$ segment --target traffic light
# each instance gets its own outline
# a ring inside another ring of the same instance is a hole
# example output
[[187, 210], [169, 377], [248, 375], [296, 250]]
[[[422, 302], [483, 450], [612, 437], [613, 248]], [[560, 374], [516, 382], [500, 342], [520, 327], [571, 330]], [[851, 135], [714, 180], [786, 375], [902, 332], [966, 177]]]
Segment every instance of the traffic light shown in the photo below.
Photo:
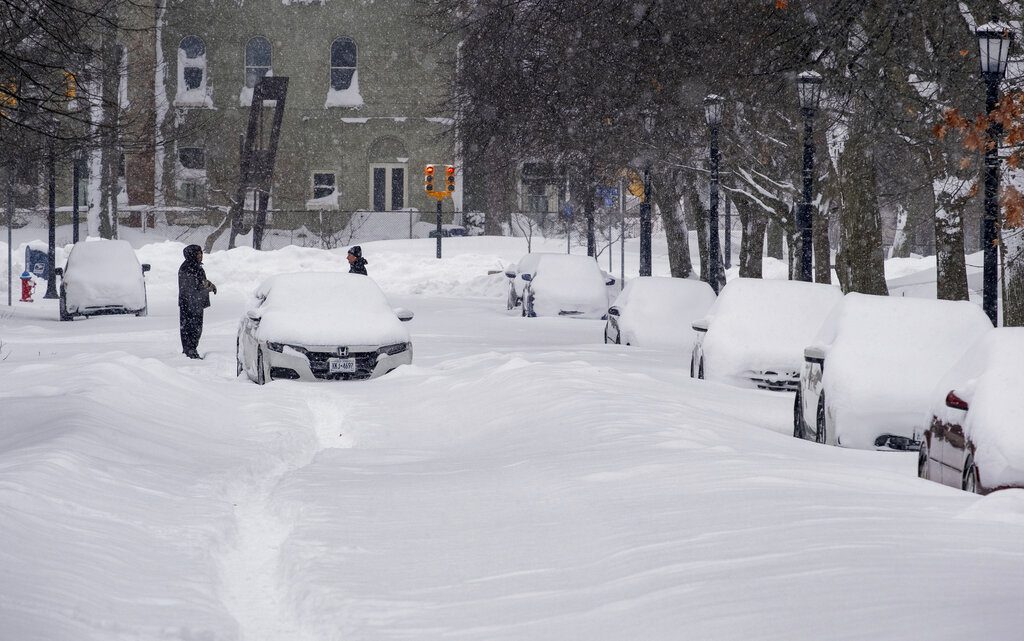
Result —
[[434, 192], [434, 182], [435, 166], [431, 164], [426, 166], [424, 170], [424, 184], [426, 192]]
[[445, 168], [446, 175], [445, 177], [446, 191], [450, 193], [455, 191], [455, 167], [451, 165], [446, 165]]

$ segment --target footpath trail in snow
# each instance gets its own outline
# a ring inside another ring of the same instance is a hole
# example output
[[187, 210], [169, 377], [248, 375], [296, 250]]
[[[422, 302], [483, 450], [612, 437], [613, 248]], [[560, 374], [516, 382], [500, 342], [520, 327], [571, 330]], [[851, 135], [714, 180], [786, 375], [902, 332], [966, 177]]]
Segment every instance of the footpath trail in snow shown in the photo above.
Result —
[[207, 268], [219, 288], [201, 344], [207, 360], [192, 363], [178, 354], [172, 280], [181, 246], [144, 248], [151, 271], [151, 316], [58, 323], [50, 300], [0, 318], [5, 358], [0, 365], [0, 640], [319, 641], [450, 638], [494, 640], [758, 639], [1015, 640], [1024, 628], [1024, 491], [977, 498], [916, 479], [914, 456], [825, 448], [789, 437], [792, 397], [690, 381], [686, 354], [601, 344], [601, 323], [568, 319], [523, 319], [503, 311], [502, 278], [485, 272], [523, 250], [490, 238], [434, 265], [431, 243], [382, 243], [363, 246], [394, 303], [412, 309], [415, 363], [373, 382], [341, 384], [274, 382], [262, 388], [234, 377], [234, 332], [252, 283], [279, 270], [328, 268], [339, 256], [310, 251], [214, 253]]

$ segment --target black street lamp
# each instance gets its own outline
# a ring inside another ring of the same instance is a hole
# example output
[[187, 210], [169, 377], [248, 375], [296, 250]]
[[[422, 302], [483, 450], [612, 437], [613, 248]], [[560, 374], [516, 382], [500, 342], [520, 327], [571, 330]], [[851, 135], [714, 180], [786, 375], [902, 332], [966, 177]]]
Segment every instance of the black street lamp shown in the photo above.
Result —
[[[56, 264], [55, 252], [56, 238], [56, 183], [55, 168], [56, 156], [54, 138], [49, 138], [47, 146], [47, 160], [48, 202], [48, 259], [47, 286], [44, 299], [55, 299], [59, 298], [55, 272]], [[54, 124], [52, 137], [57, 137], [57, 124]]]
[[812, 206], [815, 150], [813, 134], [813, 120], [820, 103], [822, 76], [816, 72], [809, 71], [798, 74], [797, 81], [798, 95], [804, 122], [803, 155], [803, 191], [798, 223], [801, 241], [801, 258], [799, 274], [799, 280], [809, 282], [813, 281], [812, 221]]
[[[652, 237], [653, 229], [651, 209], [651, 160], [649, 149], [645, 154], [643, 160], [644, 164], [643, 171], [643, 193], [640, 205], [640, 255], [639, 276], [652, 276]], [[649, 143], [654, 127], [654, 117], [652, 111], [646, 111], [643, 117], [643, 125], [646, 133], [647, 143]]]
[[72, 163], [72, 235], [73, 243], [78, 243], [80, 239], [80, 187], [82, 168], [84, 157], [81, 147], [77, 147], [74, 152]]
[[[993, 324], [998, 326], [997, 228], [999, 215], [998, 195], [1000, 178], [999, 141], [1003, 128], [990, 116], [989, 121], [985, 160], [985, 207], [982, 225], [983, 265], [983, 309]], [[986, 112], [991, 116], [999, 101], [999, 86], [1005, 75], [1009, 49], [1013, 36], [1010, 25], [993, 20], [989, 23], [979, 26], [976, 31], [979, 43], [981, 72], [987, 86], [986, 101]]]
[[719, 195], [719, 131], [724, 110], [724, 98], [713, 94], [707, 96], [704, 101], [706, 121], [710, 130], [710, 183], [708, 227], [709, 231], [708, 246], [708, 257], [709, 263], [707, 271], [708, 282], [717, 294], [720, 288], [720, 277], [719, 272], [720, 258], [718, 205]]

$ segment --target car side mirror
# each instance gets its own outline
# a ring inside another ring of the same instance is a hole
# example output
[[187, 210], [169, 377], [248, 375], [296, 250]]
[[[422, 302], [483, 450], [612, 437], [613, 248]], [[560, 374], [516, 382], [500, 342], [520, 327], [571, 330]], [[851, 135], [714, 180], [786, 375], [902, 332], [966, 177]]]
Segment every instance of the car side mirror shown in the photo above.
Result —
[[705, 333], [707, 332], [709, 327], [709, 323], [707, 319], [702, 319], [693, 322], [691, 326], [693, 330], [698, 332]]
[[145, 273], [150, 271], [151, 269], [151, 265], [149, 264], [142, 264], [142, 272]]
[[63, 277], [64, 272], [63, 268], [57, 267], [59, 268], [55, 268], [54, 272], [57, 276], [62, 277]]
[[947, 395], [945, 401], [945, 405], [950, 408], [966, 411], [969, 409], [969, 404], [955, 393], [955, 390], [951, 390]]
[[614, 277], [610, 277], [606, 280], [605, 285], [607, 286], [611, 286], [615, 284], [616, 283], [616, 279]]
[[516, 274], [515, 272], [510, 270], [511, 271], [505, 271], [504, 274], [507, 278], [512, 279], [516, 278]]
[[826, 357], [825, 350], [819, 346], [810, 346], [804, 349], [804, 358], [806, 362], [820, 364], [824, 363]]
[[251, 320], [258, 322], [261, 318], [261, 314], [260, 314], [259, 310], [251, 309], [246, 312], [247, 317]]
[[396, 315], [400, 321], [405, 322], [411, 321], [414, 317], [413, 312], [407, 309], [403, 308], [395, 308], [394, 310]]
[[608, 309], [608, 315], [610, 316], [614, 316], [619, 317], [620, 315], [620, 311], [618, 307], [614, 306], [613, 306]]
[[520, 275], [523, 281], [527, 282], [531, 282], [533, 279], [533, 275], [528, 273], [524, 273]]

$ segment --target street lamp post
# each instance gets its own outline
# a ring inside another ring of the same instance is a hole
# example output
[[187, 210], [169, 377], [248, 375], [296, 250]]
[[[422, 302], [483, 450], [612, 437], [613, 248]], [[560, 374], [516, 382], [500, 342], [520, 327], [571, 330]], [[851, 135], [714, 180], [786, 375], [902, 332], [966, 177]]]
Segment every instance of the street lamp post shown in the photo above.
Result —
[[718, 294], [720, 278], [719, 271], [720, 259], [718, 207], [719, 193], [719, 131], [724, 109], [724, 98], [713, 94], [705, 97], [704, 104], [706, 121], [710, 130], [710, 185], [708, 227], [709, 231], [708, 244], [708, 259], [709, 263], [707, 271], [709, 284]]
[[80, 190], [81, 172], [83, 160], [82, 150], [79, 146], [74, 152], [72, 163], [72, 237], [73, 243], [78, 243], [80, 239]]
[[[48, 209], [48, 259], [47, 286], [44, 299], [59, 299], [55, 273], [56, 261], [55, 253], [56, 237], [56, 184], [55, 169], [56, 153], [54, 148], [55, 142], [52, 137], [48, 140], [47, 155]], [[54, 124], [53, 136], [57, 136], [57, 126]]]
[[[651, 160], [648, 149], [644, 156], [643, 181], [643, 193], [640, 206], [640, 255], [639, 276], [652, 276], [652, 237], [653, 229], [651, 209]], [[649, 111], [644, 114], [643, 124], [649, 143], [654, 125], [654, 115]]]
[[[1002, 127], [990, 116], [988, 128], [988, 140], [985, 157], [985, 205], [982, 228], [983, 259], [983, 309], [993, 324], [998, 325], [997, 230], [999, 214], [998, 196], [1000, 177], [999, 152], [998, 148]], [[994, 20], [977, 28], [976, 33], [979, 42], [981, 71], [986, 84], [986, 112], [991, 116], [999, 100], [999, 86], [1006, 72], [1009, 48], [1013, 35], [1009, 25]]]
[[803, 155], [803, 191], [798, 223], [801, 241], [801, 258], [799, 274], [799, 280], [809, 282], [813, 281], [812, 221], [812, 205], [814, 170], [814, 158], [815, 150], [813, 134], [813, 120], [820, 101], [822, 78], [820, 74], [809, 70], [798, 75], [797, 80], [798, 95], [804, 122]]

